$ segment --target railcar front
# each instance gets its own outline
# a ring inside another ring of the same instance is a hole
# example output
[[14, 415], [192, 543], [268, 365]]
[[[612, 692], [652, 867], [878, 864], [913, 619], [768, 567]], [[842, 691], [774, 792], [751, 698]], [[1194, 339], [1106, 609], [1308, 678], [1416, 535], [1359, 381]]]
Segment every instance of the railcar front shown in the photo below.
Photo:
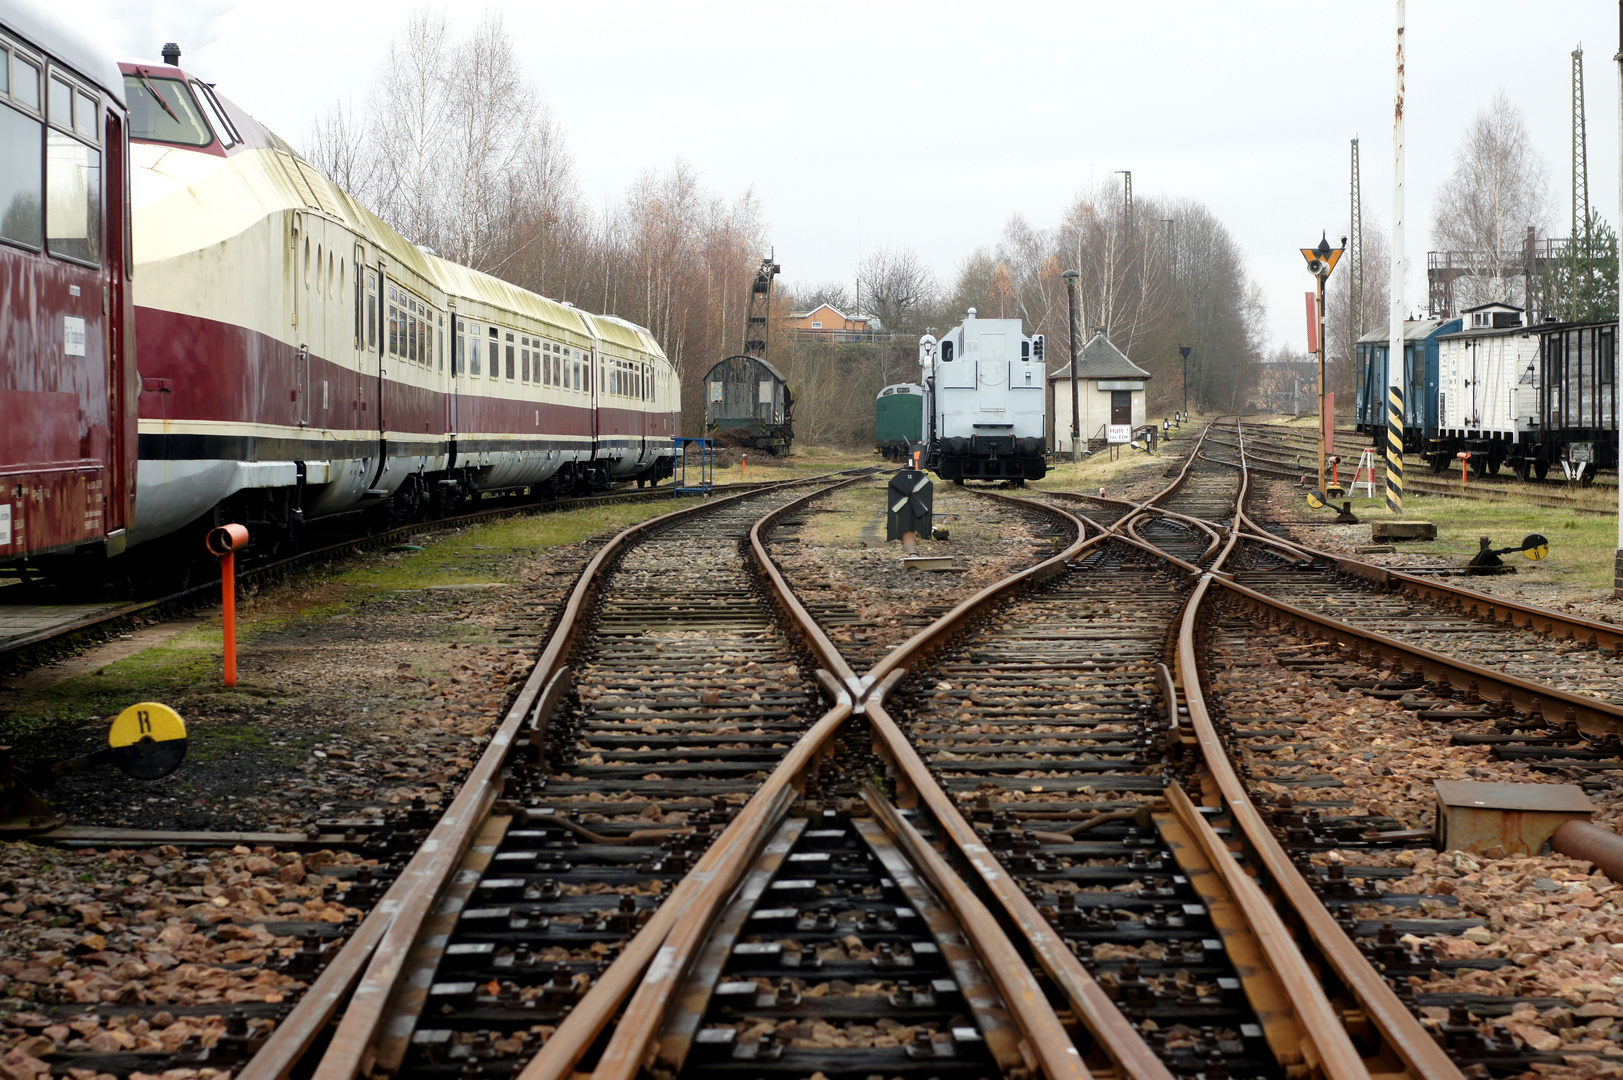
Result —
[[446, 302], [423, 254], [294, 154], [286, 144], [170, 59], [167, 64], [122, 64], [132, 117], [141, 410], [141, 488], [132, 540], [147, 541], [231, 519], [248, 525], [258, 547], [294, 543], [304, 520], [371, 507], [406, 516], [424, 509], [433, 477], [447, 468], [448, 442], [444, 426]]
[[924, 435], [924, 415], [925, 387], [916, 384], [903, 383], [886, 386], [876, 398], [875, 412], [876, 451], [887, 461], [907, 461], [915, 446], [922, 445]]
[[926, 374], [930, 400], [930, 429], [925, 464], [939, 476], [960, 483], [969, 478], [1016, 481], [1040, 479], [1046, 474], [1045, 385], [1043, 335], [1025, 336], [1021, 319], [980, 319], [971, 307], [964, 322], [938, 339], [927, 335], [920, 342], [920, 363]]
[[116, 64], [65, 26], [30, 7], [7, 5], [0, 16], [0, 137], [0, 565], [15, 573], [75, 576], [82, 560], [102, 561], [125, 550], [136, 479], [136, 374], [129, 251], [128, 120], [122, 79]]

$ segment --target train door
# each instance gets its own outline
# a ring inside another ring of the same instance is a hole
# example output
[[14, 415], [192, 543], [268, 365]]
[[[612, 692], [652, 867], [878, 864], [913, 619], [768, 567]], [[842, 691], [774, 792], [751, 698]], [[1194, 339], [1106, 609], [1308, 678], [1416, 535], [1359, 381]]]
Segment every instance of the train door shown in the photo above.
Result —
[[310, 380], [310, 350], [308, 344], [301, 344], [294, 356], [293, 386], [291, 394], [295, 424], [301, 427], [308, 427], [311, 421]]
[[600, 399], [600, 388], [603, 382], [602, 360], [595, 348], [590, 348], [582, 352], [584, 359], [584, 372], [590, 412], [591, 460], [595, 462], [599, 457], [599, 443], [602, 433]]
[[639, 398], [638, 435], [639, 439], [638, 456], [639, 463], [645, 464], [650, 460], [649, 439], [649, 429], [651, 421], [652, 395], [652, 367], [646, 363], [639, 363], [638, 368]]
[[104, 483], [104, 532], [110, 533], [126, 529], [133, 475], [127, 431], [134, 430], [138, 390], [133, 394], [125, 384], [129, 378], [126, 317], [129, 227], [127, 153], [122, 119], [111, 110], [106, 109], [106, 145], [108, 154], [106, 216], [108, 307], [105, 336], [108, 352], [107, 368], [109, 403], [109, 451]]
[[[398, 322], [386, 323], [388, 333], [380, 332], [376, 349], [368, 349], [357, 377], [360, 383], [360, 395], [363, 407], [361, 426], [367, 430], [376, 429], [378, 433], [377, 448], [377, 462], [368, 487], [375, 490], [382, 479], [387, 462], [384, 407], [383, 380], [387, 373], [384, 364], [388, 338], [398, 343]], [[384, 320], [386, 311], [387, 277], [386, 260], [380, 257], [377, 266], [378, 282], [377, 310], [380, 323]]]

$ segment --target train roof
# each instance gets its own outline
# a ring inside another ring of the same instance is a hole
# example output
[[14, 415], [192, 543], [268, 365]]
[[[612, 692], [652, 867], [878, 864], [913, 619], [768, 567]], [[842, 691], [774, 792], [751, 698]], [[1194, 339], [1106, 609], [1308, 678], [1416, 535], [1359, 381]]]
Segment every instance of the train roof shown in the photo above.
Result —
[[434, 255], [425, 254], [424, 258], [430, 269], [430, 274], [448, 294], [479, 301], [504, 310], [519, 314], [560, 329], [589, 337], [594, 336], [594, 330], [587, 320], [586, 314], [566, 304], [536, 294], [488, 274]]
[[122, 74], [112, 54], [86, 36], [75, 26], [64, 21], [30, 0], [11, 0], [0, 20], [6, 28], [31, 45], [100, 87], [122, 106], [125, 102]]
[[[1419, 320], [1405, 320], [1404, 339], [1408, 341], [1424, 340], [1434, 335], [1450, 332], [1445, 329], [1449, 323], [1461, 323], [1458, 318], [1442, 318], [1433, 317]], [[1356, 344], [1390, 344], [1389, 328], [1384, 327], [1369, 332], [1359, 338]]]
[[581, 313], [586, 321], [594, 326], [599, 337], [631, 349], [662, 356], [663, 351], [646, 328], [616, 316], [587, 313]]
[[923, 387], [917, 384], [904, 383], [888, 385], [876, 397], [890, 396], [895, 394], [914, 395], [922, 396], [925, 392]]
[[752, 361], [764, 368], [775, 378], [780, 382], [787, 384], [787, 381], [781, 372], [773, 365], [762, 358], [746, 354], [736, 354], [725, 358], [713, 365], [706, 374], [706, 379], [719, 367], [731, 360], [742, 359]]

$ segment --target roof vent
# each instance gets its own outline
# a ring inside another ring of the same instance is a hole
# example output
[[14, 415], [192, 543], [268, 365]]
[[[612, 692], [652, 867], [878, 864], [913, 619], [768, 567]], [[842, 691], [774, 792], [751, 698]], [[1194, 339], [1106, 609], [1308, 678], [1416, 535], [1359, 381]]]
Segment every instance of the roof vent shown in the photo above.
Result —
[[164, 45], [162, 51], [162, 57], [165, 64], [169, 66], [178, 66], [181, 55], [181, 50], [177, 43], [171, 42]]
[[969, 307], [967, 314], [967, 319], [975, 319], [977, 316], [977, 309], [973, 307]]

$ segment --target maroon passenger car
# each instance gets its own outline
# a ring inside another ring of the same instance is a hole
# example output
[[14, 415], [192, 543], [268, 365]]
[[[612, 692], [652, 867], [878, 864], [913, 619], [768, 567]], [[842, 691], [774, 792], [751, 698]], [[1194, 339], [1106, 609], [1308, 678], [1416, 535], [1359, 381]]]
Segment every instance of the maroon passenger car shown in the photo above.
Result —
[[133, 505], [137, 447], [136, 378], [133, 356], [127, 125], [121, 74], [116, 64], [70, 30], [28, 8], [8, 4], [0, 18], [0, 566], [34, 558], [61, 564], [77, 556], [99, 559], [122, 552]]

